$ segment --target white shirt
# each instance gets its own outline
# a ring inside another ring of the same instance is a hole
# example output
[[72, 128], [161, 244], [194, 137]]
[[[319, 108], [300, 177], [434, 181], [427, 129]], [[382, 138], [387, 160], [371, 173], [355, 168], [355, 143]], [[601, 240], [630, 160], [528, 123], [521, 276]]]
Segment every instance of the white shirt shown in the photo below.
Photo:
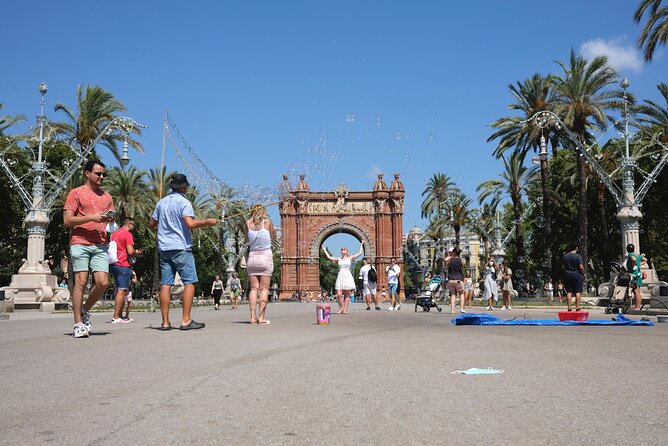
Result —
[[365, 264], [367, 265], [363, 265], [360, 270], [360, 274], [363, 280], [363, 282], [364, 284], [368, 284], [368, 275], [370, 268], [371, 270], [371, 265], [369, 264]]
[[400, 267], [397, 265], [392, 265], [394, 266], [390, 266], [386, 267], [387, 276], [388, 282], [388, 284], [397, 283], [398, 283], [398, 275], [400, 272]]

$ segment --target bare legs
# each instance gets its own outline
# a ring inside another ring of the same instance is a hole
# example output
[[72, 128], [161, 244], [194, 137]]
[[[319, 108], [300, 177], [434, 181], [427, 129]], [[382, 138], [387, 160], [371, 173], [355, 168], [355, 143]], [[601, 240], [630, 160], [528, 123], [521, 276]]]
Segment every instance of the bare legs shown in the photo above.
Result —
[[94, 286], [90, 291], [88, 298], [84, 306], [83, 303], [84, 290], [88, 281], [88, 271], [83, 271], [79, 272], [75, 272], [75, 283], [72, 295], [72, 304], [75, 324], [82, 322], [81, 316], [82, 308], [86, 311], [89, 311], [102, 295], [108, 286], [108, 273], [98, 271], [93, 273]]
[[342, 314], [344, 311], [343, 291], [343, 290], [338, 289], [337, 291], [336, 289], [337, 300], [338, 306], [339, 304], [339, 309], [338, 314]]
[[507, 309], [511, 309], [512, 302], [512, 298], [511, 291], [504, 290], [502, 293], [502, 297], [504, 306]]
[[[187, 325], [192, 321], [191, 316], [191, 310], [195, 292], [195, 284], [185, 284], [182, 296], [182, 316], [181, 325], [183, 326]], [[162, 327], [169, 327], [170, 325], [169, 313], [171, 300], [170, 297], [171, 285], [162, 285], [160, 289], [160, 305], [162, 320]]]
[[642, 306], [642, 299], [640, 290], [640, 286], [638, 286], [633, 290], [634, 298], [634, 309], [636, 310], [640, 310]]
[[[250, 288], [249, 292], [250, 322], [252, 324], [267, 324], [270, 322], [265, 318], [265, 314], [268, 301], [268, 293], [271, 277], [272, 276], [249, 276]], [[259, 298], [259, 310], [257, 312], [258, 300]]]
[[[572, 311], [572, 306], [571, 299], [572, 293], [567, 291], [566, 296], [566, 302], [568, 307], [568, 311]], [[575, 293], [575, 302], [576, 310], [580, 310], [581, 297], [581, 293]]]
[[338, 314], [347, 314], [351, 299], [350, 294], [352, 290], [344, 290], [338, 289], [340, 290], [336, 290], [337, 294], [337, 300], [340, 310], [339, 308]]
[[123, 311], [125, 297], [129, 290], [123, 289], [118, 289], [115, 298], [115, 303], [113, 317], [115, 319], [120, 319]]

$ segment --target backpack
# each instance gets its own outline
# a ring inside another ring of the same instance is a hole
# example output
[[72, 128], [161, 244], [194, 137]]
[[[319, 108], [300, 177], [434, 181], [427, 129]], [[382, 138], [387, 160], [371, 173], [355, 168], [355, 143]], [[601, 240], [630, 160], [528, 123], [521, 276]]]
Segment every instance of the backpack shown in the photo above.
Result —
[[107, 252], [108, 260], [110, 264], [114, 264], [118, 262], [118, 253], [117, 242], [113, 240], [109, 243]]
[[369, 283], [376, 283], [377, 281], [377, 274], [375, 270], [372, 266], [368, 272], [368, 279]]

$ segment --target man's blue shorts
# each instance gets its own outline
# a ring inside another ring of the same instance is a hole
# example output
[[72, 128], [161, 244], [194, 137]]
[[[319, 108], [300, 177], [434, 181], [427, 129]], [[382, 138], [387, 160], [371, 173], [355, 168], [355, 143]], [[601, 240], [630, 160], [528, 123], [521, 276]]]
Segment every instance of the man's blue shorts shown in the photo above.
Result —
[[161, 285], [174, 285], [175, 279], [175, 275], [178, 271], [183, 284], [193, 284], [198, 282], [198, 279], [195, 264], [194, 257], [191, 251], [179, 250], [169, 250], [165, 251], [160, 251], [160, 259]]
[[111, 265], [112, 272], [115, 282], [115, 288], [118, 289], [129, 290], [132, 276], [132, 268], [114, 265]]
[[567, 293], [583, 293], [583, 280], [582, 275], [576, 272], [566, 272], [565, 277], [564, 283], [564, 287]]

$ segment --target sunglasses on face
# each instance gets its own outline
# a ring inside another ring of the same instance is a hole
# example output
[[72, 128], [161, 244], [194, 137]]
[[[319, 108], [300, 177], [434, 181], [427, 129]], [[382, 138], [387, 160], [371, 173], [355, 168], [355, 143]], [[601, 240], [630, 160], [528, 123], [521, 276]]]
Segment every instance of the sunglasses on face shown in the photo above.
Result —
[[97, 175], [97, 176], [102, 178], [106, 178], [108, 174], [105, 172], [91, 172], [96, 175]]

